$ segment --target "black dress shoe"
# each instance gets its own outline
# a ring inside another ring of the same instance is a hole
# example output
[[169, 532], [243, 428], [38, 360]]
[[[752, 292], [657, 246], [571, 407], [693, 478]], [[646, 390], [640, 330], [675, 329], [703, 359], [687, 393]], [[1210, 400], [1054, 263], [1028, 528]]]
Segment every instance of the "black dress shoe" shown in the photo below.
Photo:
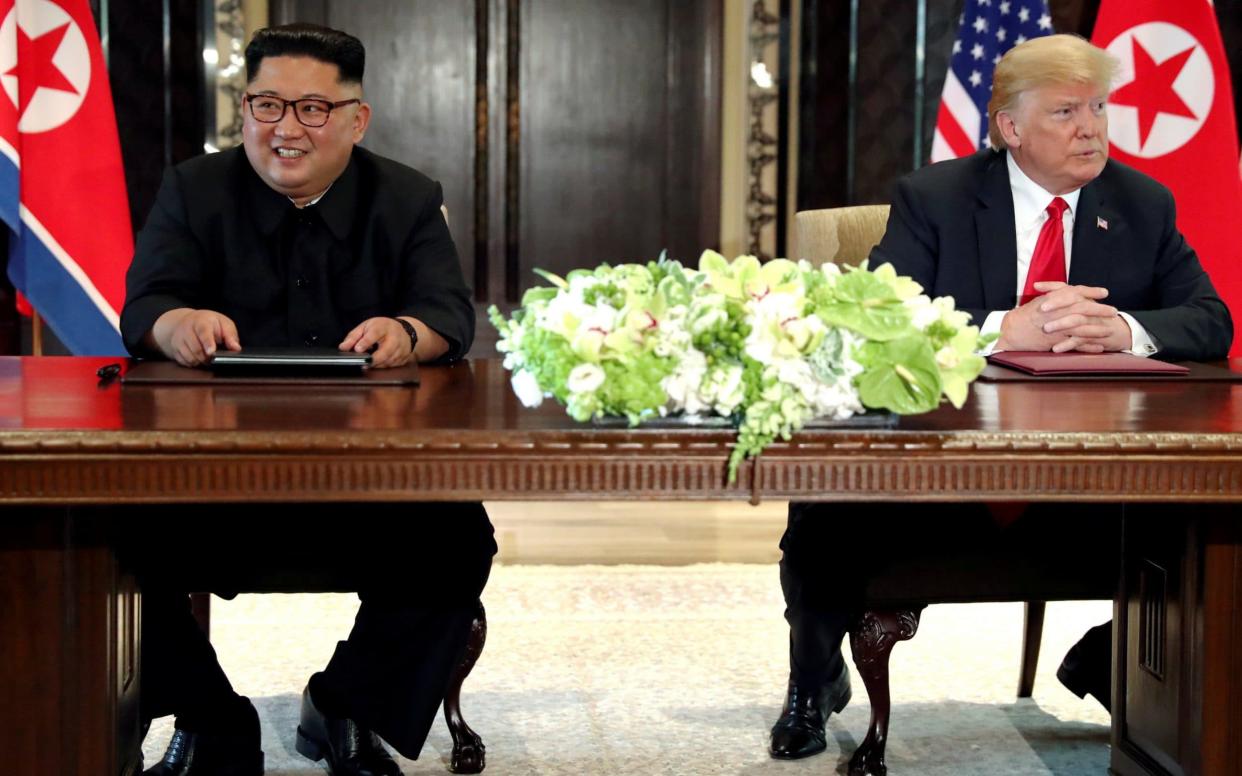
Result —
[[161, 762], [144, 772], [142, 776], [264, 776], [264, 755], [260, 747], [259, 719], [253, 706], [246, 700], [245, 718], [231, 721], [227, 730], [194, 732], [176, 728]]
[[1112, 621], [1089, 629], [1084, 635], [1067, 653], [1056, 673], [1058, 680], [1068, 689], [1080, 698], [1090, 694], [1111, 713], [1111, 671], [1112, 649]]
[[852, 696], [848, 669], [844, 669], [836, 679], [821, 687], [816, 688], [800, 685], [791, 678], [781, 716], [771, 730], [769, 748], [770, 756], [777, 759], [802, 759], [826, 750], [825, 724], [830, 713], [843, 711]]
[[403, 776], [399, 767], [382, 745], [376, 735], [347, 718], [334, 718], [323, 715], [314, 705], [308, 686], [303, 693], [300, 722], [298, 727], [295, 748], [301, 755], [316, 761], [326, 759], [331, 776]]

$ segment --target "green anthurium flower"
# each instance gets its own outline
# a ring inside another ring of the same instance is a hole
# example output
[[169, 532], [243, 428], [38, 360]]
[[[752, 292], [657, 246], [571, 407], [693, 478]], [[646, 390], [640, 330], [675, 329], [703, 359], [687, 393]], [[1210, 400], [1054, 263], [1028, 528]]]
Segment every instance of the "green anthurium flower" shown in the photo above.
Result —
[[911, 315], [893, 284], [870, 272], [854, 271], [841, 275], [831, 287], [825, 287], [813, 302], [816, 313], [826, 325], [848, 328], [870, 340], [887, 340], [906, 335], [911, 327]]
[[864, 372], [856, 379], [862, 404], [869, 407], [886, 409], [899, 414], [913, 414], [932, 410], [939, 404], [943, 386], [933, 351], [925, 338], [920, 336], [906, 336], [894, 340], [868, 342], [857, 349], [856, 357], [864, 367]]

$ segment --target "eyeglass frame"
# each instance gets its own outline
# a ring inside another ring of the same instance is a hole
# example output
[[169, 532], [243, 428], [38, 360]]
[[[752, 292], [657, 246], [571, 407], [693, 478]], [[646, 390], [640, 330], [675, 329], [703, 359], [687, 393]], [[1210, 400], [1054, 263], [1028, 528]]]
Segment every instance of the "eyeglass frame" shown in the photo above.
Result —
[[[353, 103], [362, 104], [362, 99], [354, 98], [335, 102], [319, 98], [302, 98], [294, 100], [287, 100], [276, 95], [262, 94], [252, 94], [247, 91], [244, 95], [244, 100], [249, 106], [252, 118], [261, 123], [275, 124], [281, 122], [291, 106], [293, 106], [295, 119], [303, 126], [310, 128], [320, 128], [327, 125], [333, 110]], [[297, 103], [312, 102], [329, 105], [323, 124], [317, 125], [307, 124], [301, 117], [297, 109]], [[282, 112], [278, 118], [271, 120], [260, 119], [254, 114], [253, 100], [257, 98], [264, 98], [276, 100], [282, 102]]]

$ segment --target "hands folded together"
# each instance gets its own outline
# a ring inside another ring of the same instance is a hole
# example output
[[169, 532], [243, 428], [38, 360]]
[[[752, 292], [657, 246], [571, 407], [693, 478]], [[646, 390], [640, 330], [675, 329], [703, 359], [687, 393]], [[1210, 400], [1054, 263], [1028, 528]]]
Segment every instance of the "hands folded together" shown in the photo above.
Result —
[[1059, 352], [1075, 351], [1092, 353], [1127, 350], [1132, 347], [1132, 334], [1128, 324], [1115, 308], [1100, 301], [1108, 296], [1108, 290], [1101, 287], [1081, 286], [1052, 281], [1034, 283], [1034, 289], [1044, 294], [1008, 312], [1003, 318], [1000, 336], [996, 344], [996, 350], [1048, 351]]

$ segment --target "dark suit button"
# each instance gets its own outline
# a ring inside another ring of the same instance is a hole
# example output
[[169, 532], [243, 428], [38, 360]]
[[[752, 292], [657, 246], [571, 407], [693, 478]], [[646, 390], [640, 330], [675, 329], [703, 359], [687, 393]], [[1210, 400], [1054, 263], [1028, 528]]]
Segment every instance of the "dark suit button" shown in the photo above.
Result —
[[295, 287], [301, 289], [306, 289], [309, 285], [309, 281], [304, 277], [298, 277], [295, 281]]
[[306, 345], [312, 347], [318, 344], [320, 337], [316, 334], [311, 334], [306, 336], [305, 341], [304, 339]]

